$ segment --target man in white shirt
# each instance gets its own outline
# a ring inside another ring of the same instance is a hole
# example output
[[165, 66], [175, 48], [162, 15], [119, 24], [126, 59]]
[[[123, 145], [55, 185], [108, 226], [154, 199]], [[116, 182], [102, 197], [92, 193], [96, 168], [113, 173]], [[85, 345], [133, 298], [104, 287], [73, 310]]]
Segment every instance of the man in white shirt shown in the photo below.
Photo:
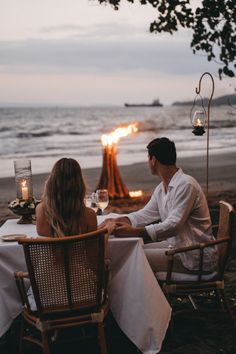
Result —
[[[141, 237], [146, 241], [151, 242], [144, 245], [145, 251], [150, 264], [154, 271], [165, 271], [167, 268], [167, 258], [165, 254], [166, 250], [172, 247], [184, 247], [214, 239], [212, 235], [210, 214], [205, 196], [198, 182], [192, 177], [183, 173], [181, 169], [176, 166], [176, 151], [175, 144], [167, 138], [156, 138], [148, 144], [149, 167], [153, 175], [157, 175], [162, 181], [156, 188], [149, 202], [141, 210], [131, 213], [127, 216], [113, 219], [113, 233], [118, 237]], [[179, 253], [175, 268], [176, 271], [194, 270], [198, 268], [199, 251], [192, 251], [185, 253]], [[205, 250], [204, 259], [204, 270], [211, 271], [215, 271], [217, 256], [217, 250], [213, 246]], [[157, 219], [161, 222], [156, 223]]]

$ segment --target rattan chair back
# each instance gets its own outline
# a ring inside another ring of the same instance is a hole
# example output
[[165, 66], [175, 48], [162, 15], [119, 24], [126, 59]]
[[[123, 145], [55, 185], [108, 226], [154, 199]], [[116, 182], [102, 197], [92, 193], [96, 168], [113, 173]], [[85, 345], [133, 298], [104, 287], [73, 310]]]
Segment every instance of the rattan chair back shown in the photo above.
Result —
[[19, 241], [23, 246], [28, 270], [31, 284], [39, 316], [42, 317], [49, 314], [56, 313], [69, 312], [87, 313], [95, 310], [102, 304], [104, 277], [104, 260], [105, 230], [100, 230], [89, 234], [70, 237], [58, 238], [41, 238]]

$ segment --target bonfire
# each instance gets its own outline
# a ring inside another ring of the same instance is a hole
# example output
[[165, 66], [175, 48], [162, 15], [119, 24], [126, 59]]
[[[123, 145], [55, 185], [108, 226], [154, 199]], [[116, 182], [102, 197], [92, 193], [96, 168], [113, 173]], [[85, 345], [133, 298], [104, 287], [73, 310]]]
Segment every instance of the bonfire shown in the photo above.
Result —
[[110, 199], [122, 198], [126, 198], [134, 196], [141, 196], [140, 191], [136, 191], [130, 192], [123, 181], [118, 167], [117, 160], [117, 144], [122, 136], [124, 137], [130, 134], [136, 133], [138, 130], [138, 126], [136, 122], [127, 126], [120, 127], [108, 134], [103, 134], [101, 137], [103, 148], [103, 162], [101, 176], [98, 184], [97, 189], [107, 189]]

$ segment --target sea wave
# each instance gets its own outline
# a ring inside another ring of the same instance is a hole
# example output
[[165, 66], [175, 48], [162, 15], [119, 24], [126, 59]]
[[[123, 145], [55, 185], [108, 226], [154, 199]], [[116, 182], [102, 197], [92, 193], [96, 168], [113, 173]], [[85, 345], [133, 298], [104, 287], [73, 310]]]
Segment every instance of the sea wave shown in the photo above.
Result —
[[[99, 107], [75, 107], [61, 108], [8, 108], [0, 109], [0, 137], [1, 145], [0, 154], [1, 174], [7, 175], [7, 160], [12, 169], [12, 160], [20, 158], [30, 158], [34, 162], [36, 171], [46, 172], [52, 162], [63, 156], [77, 157], [86, 166], [93, 167], [100, 163], [102, 155], [101, 135], [109, 133], [118, 127], [134, 123], [138, 123], [138, 132], [129, 136], [120, 139], [117, 150], [118, 158], [121, 164], [132, 163], [132, 159], [139, 162], [146, 161], [146, 147], [149, 142], [156, 137], [167, 136], [176, 142], [179, 155], [204, 154], [206, 147], [206, 134], [199, 139], [193, 136], [188, 107], [162, 107], [157, 110], [150, 108]], [[212, 153], [218, 149], [233, 149], [236, 145], [236, 117], [227, 115], [228, 108], [212, 107], [212, 117], [210, 126], [212, 130], [210, 146]]]
[[9, 127], [0, 127], [0, 133], [7, 132], [7, 131], [11, 131], [12, 129]]
[[41, 137], [52, 136], [53, 134], [52, 132], [46, 131], [44, 132], [21, 132], [17, 133], [16, 137], [19, 138], [24, 138], [37, 137]]

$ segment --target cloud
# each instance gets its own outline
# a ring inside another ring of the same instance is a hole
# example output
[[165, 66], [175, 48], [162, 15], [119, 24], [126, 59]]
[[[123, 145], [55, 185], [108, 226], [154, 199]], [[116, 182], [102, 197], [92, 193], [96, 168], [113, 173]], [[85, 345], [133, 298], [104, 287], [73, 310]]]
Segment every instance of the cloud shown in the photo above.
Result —
[[76, 31], [76, 32], [80, 31], [84, 28], [83, 26], [67, 24], [61, 24], [63, 25], [51, 26], [46, 26], [41, 28], [41, 30], [39, 30], [39, 33], [50, 33], [67, 32], [72, 32]]
[[[33, 73], [46, 74], [50, 73], [75, 74], [88, 72], [93, 73], [98, 73], [106, 75], [110, 73], [125, 73], [128, 75], [151, 75], [158, 72], [160, 75], [173, 74], [185, 75], [199, 73], [210, 68], [214, 67], [214, 63], [208, 63], [205, 57], [195, 56], [193, 55], [188, 42], [177, 37], [161, 38], [151, 36], [132, 38], [127, 37], [123, 41], [122, 36], [114, 38], [114, 34], [118, 32], [117, 26], [113, 33], [112, 39], [100, 36], [96, 39], [92, 34], [76, 38], [56, 39], [32, 39], [20, 41], [0, 41], [0, 63], [1, 71], [16, 73]], [[105, 26], [98, 26], [100, 33], [106, 33]], [[88, 32], [92, 33], [94, 28], [90, 28]], [[76, 30], [80, 31], [80, 26], [76, 26]], [[54, 30], [47, 27], [47, 31]], [[57, 29], [62, 28], [60, 25]]]
[[147, 27], [146, 31], [143, 26], [124, 23], [118, 23], [108, 22], [106, 23], [100, 23], [86, 26], [82, 25], [63, 24], [55, 26], [46, 26], [42, 28], [38, 31], [38, 35], [39, 34], [64, 37], [70, 38], [85, 39], [93, 38], [94, 39], [100, 38], [100, 40], [108, 39], [121, 38], [124, 40], [133, 39], [138, 36], [139, 38], [143, 37], [147, 37], [147, 33], [151, 36]]

